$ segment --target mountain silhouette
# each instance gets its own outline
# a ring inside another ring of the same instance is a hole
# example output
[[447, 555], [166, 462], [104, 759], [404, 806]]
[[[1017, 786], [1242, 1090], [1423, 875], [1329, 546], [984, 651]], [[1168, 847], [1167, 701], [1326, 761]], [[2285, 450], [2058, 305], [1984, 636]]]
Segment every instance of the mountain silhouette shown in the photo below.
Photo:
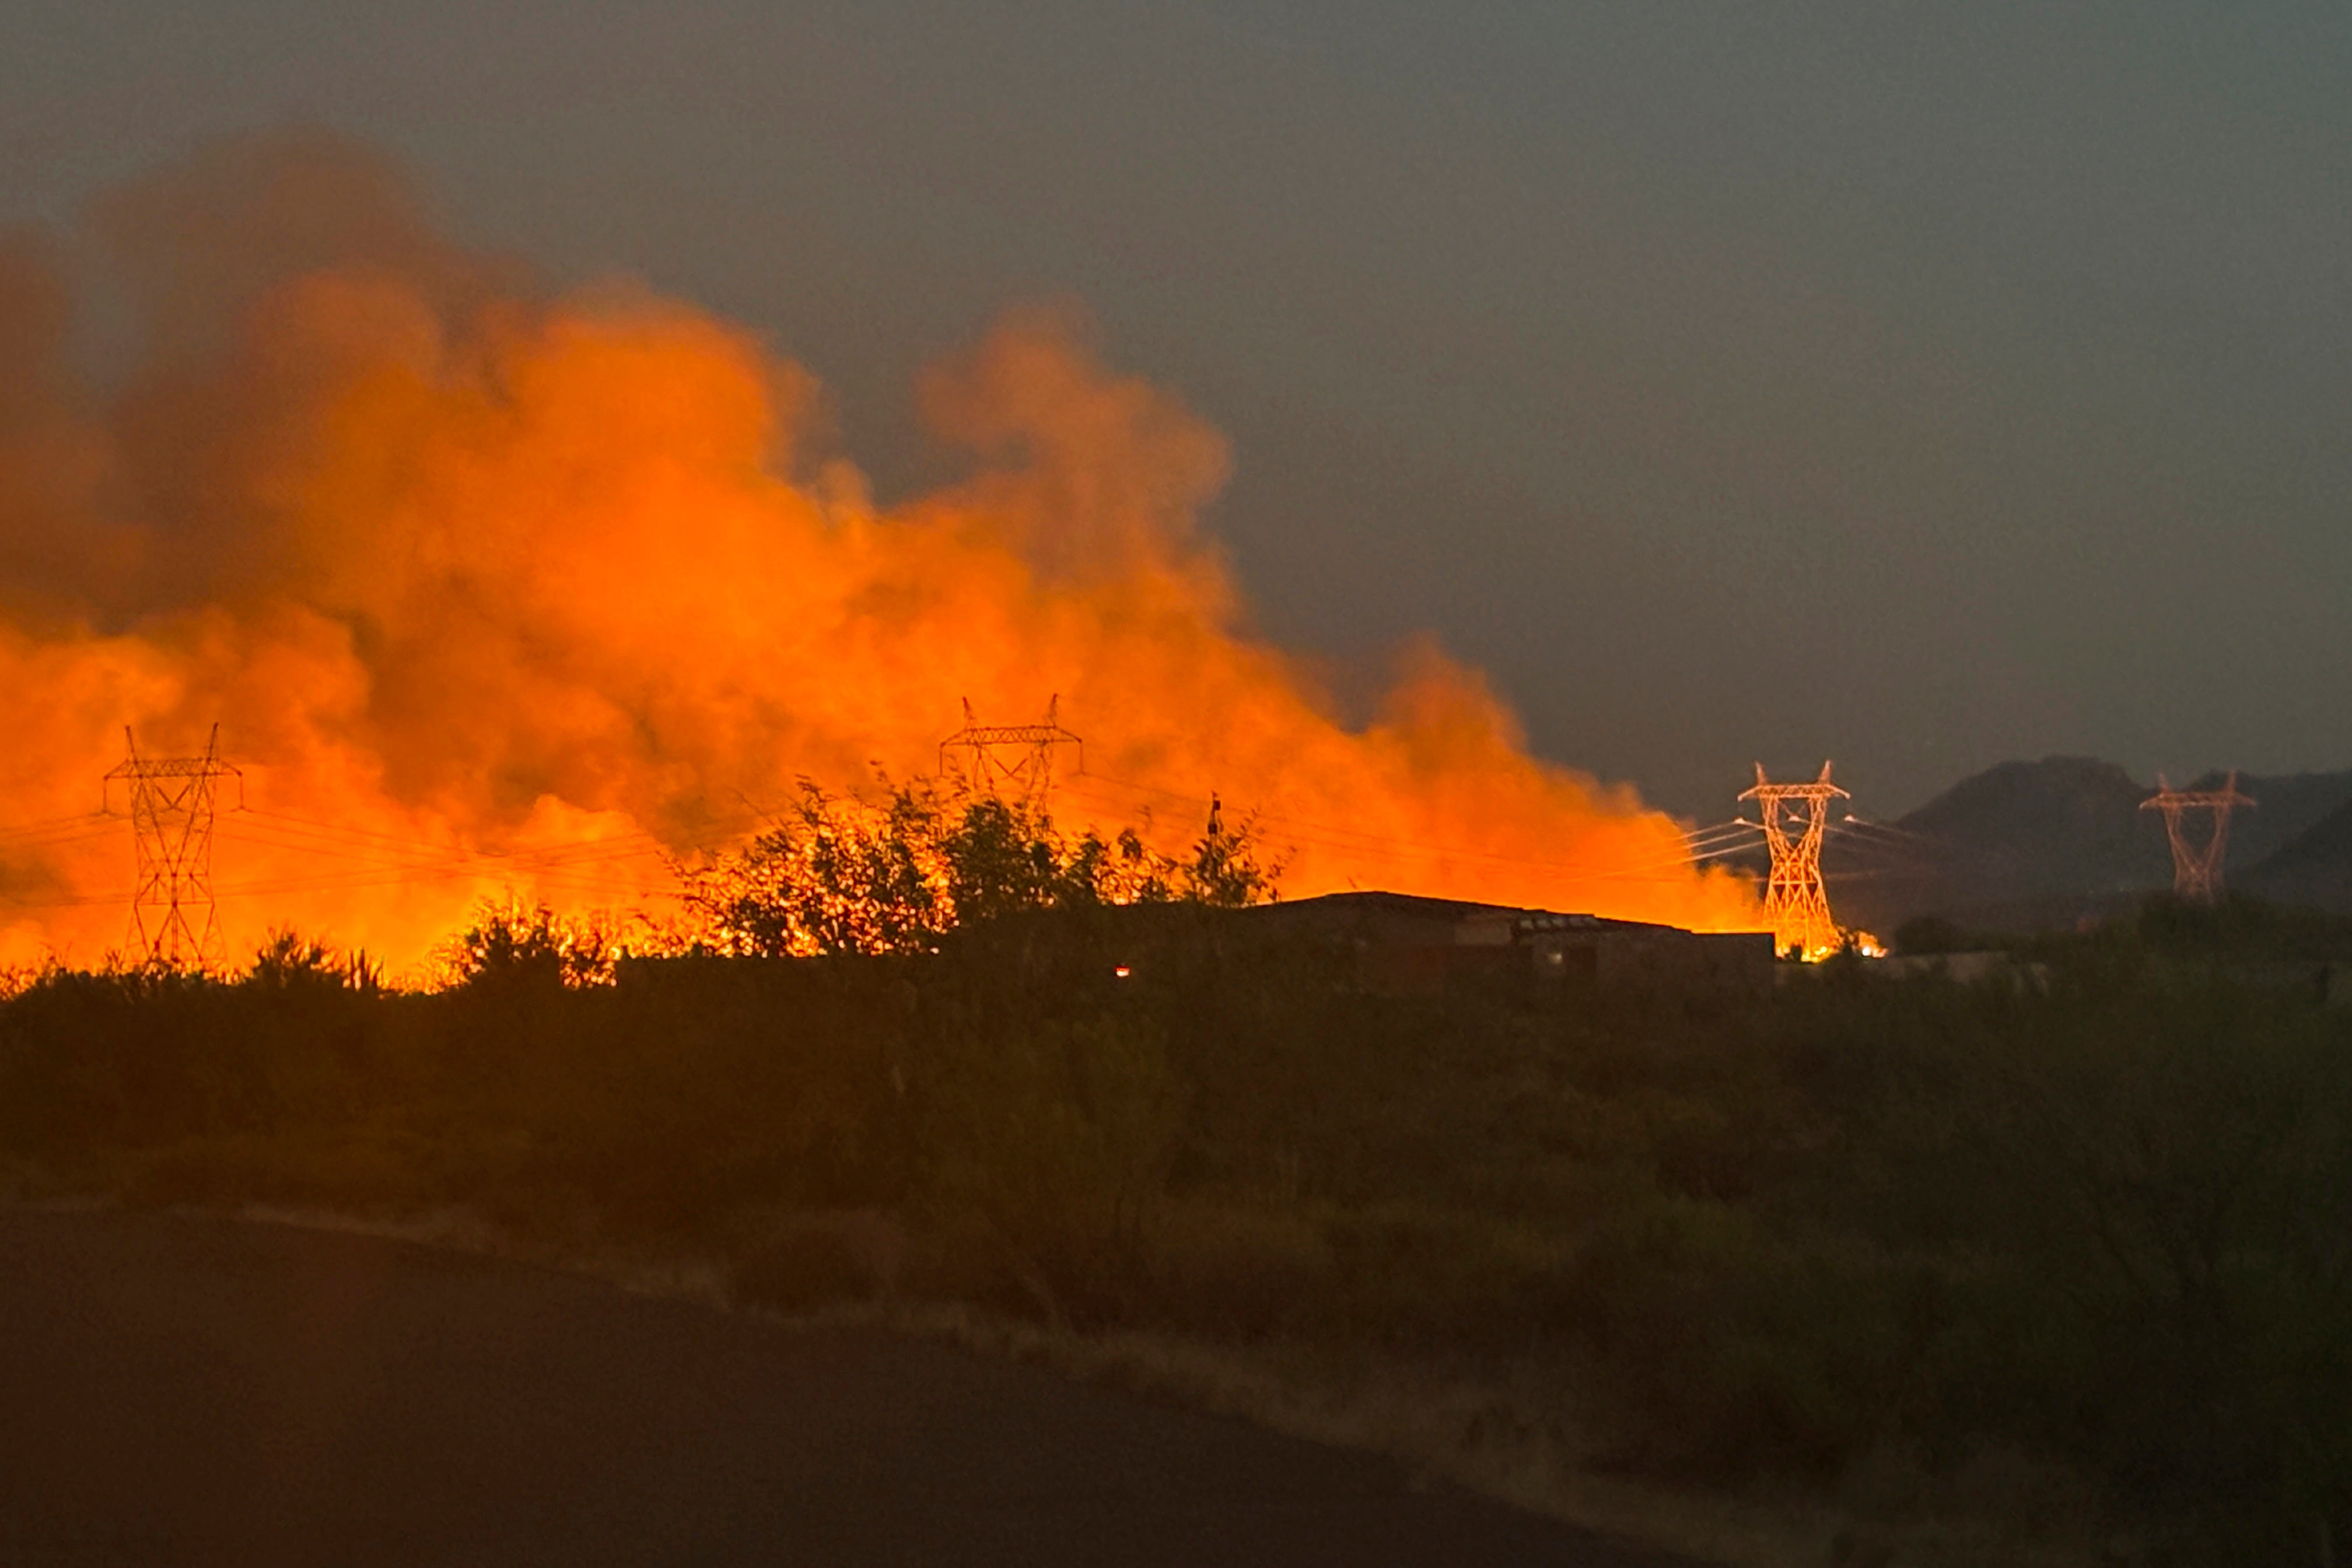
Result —
[[2352, 911], [2352, 799], [2347, 799], [2331, 813], [2304, 829], [2251, 868], [2239, 883], [2251, 892], [2275, 901]]
[[[1892, 824], [1857, 820], [1838, 824], [1822, 859], [1840, 921], [1885, 932], [1916, 915], [1932, 913], [1990, 929], [2039, 929], [2101, 919], [2172, 883], [2171, 859], [2161, 816], [2141, 806], [2156, 791], [2115, 763], [2085, 756], [2002, 763], [1969, 777]], [[2277, 776], [2239, 775], [2237, 787], [2258, 805], [2232, 813], [2225, 879], [2256, 892], [2304, 901], [2342, 888], [2352, 858], [2352, 771]], [[2218, 789], [2226, 780], [2218, 773], [2182, 787]], [[2319, 837], [2322, 824], [2336, 824], [2335, 839]]]

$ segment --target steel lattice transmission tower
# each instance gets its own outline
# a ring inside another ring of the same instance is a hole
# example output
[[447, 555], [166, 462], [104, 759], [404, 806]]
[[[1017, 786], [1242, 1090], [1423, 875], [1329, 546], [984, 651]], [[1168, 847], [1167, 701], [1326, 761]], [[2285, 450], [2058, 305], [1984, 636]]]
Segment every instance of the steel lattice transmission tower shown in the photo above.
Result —
[[959, 778], [967, 792], [1008, 801], [1033, 814], [1045, 810], [1050, 794], [1055, 753], [1065, 746], [1076, 749], [1078, 770], [1084, 767], [1082, 739], [1059, 724], [1057, 693], [1049, 701], [1043, 723], [1013, 725], [978, 724], [969, 698], [963, 700], [964, 726], [940, 742], [941, 773]]
[[1779, 948], [1798, 947], [1808, 959], [1835, 952], [1841, 937], [1831, 910], [1820, 863], [1831, 799], [1851, 796], [1831, 782], [1831, 762], [1825, 761], [1817, 781], [1776, 784], [1769, 781], [1761, 763], [1757, 764], [1757, 784], [1738, 798], [1757, 800], [1770, 858], [1764, 910]]
[[127, 759], [105, 775], [108, 809], [112, 809], [112, 786], [119, 781], [128, 785], [135, 846], [136, 874], [128, 942], [152, 965], [205, 967], [224, 959], [212, 876], [214, 830], [221, 781], [235, 778], [242, 794], [242, 773], [217, 756], [217, 724], [202, 756], [170, 758], [141, 757], [131, 731], [126, 727]]
[[[2159, 773], [2158, 793], [2142, 803], [2141, 810], [2158, 810], [2163, 814], [2175, 870], [2174, 893], [2187, 900], [2210, 905], [2220, 900], [2231, 811], [2237, 806], [2255, 807], [2257, 802], [2237, 790], [2237, 773], [2231, 770], [2222, 789], [2205, 791], [2174, 790]], [[2201, 845], [2193, 841], [2183, 816], [2198, 810], [2210, 814], [2210, 829]]]

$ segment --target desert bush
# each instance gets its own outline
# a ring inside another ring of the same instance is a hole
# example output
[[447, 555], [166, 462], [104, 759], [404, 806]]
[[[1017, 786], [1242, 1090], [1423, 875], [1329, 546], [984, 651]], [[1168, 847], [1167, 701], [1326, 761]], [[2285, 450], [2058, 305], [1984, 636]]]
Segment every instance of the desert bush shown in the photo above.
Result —
[[1928, 955], [1965, 952], [1979, 944], [1981, 939], [1947, 918], [1931, 913], [1911, 917], [1895, 929], [1892, 940], [1894, 952], [1905, 955]]
[[1273, 897], [1280, 869], [1262, 857], [1254, 823], [1229, 827], [1213, 804], [1203, 835], [1182, 859], [1156, 853], [1131, 826], [1108, 840], [1091, 831], [1071, 837], [1044, 812], [987, 795], [941, 795], [934, 785], [888, 785], [878, 806], [832, 795], [805, 779], [789, 818], [739, 851], [678, 870], [684, 900], [713, 950], [737, 955], [787, 956], [909, 954], [935, 952], [947, 931], [1030, 912], [1171, 901], [1234, 908]]
[[741, 1297], [795, 1310], [886, 1289], [876, 1260], [838, 1215], [904, 1239], [895, 1286], [1083, 1326], [1139, 1325], [1500, 1369], [1539, 1363], [1576, 1391], [1580, 1446], [1621, 1469], [1736, 1484], [1774, 1474], [1812, 1486], [1888, 1452], [1958, 1472], [1988, 1453], [2082, 1476], [2220, 1562], [2285, 1555], [2352, 1518], [2352, 1017], [2262, 979], [2268, 940], [2306, 955], [2334, 939], [2225, 910], [2041, 943], [2038, 984], [1882, 979], [1865, 964], [1829, 965], [1762, 998], [1580, 991], [1554, 999], [1367, 997], [1344, 953], [1224, 941], [1215, 911], [1175, 896], [1124, 904], [1084, 893], [1006, 817], [983, 814], [962, 885], [993, 917], [944, 929], [917, 952], [634, 958], [520, 907], [492, 911], [469, 934], [467, 982], [428, 995], [387, 990], [312, 940], [276, 937], [243, 977], [47, 969], [0, 1002], [0, 1163], [63, 1172], [149, 1202], [310, 1201], [377, 1212], [467, 1204], [513, 1228], [565, 1241], [628, 1238], [728, 1253]]
[[446, 984], [512, 990], [609, 984], [624, 953], [617, 918], [601, 914], [561, 915], [548, 905], [510, 895], [478, 904], [471, 922], [441, 948], [437, 955], [442, 978]]

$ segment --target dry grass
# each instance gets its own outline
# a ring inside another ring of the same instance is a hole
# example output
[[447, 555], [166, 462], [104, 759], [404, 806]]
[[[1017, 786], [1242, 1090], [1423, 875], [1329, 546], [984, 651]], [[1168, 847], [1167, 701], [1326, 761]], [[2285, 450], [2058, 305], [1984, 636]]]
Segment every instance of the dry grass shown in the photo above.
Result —
[[[1851, 1479], [1848, 1496], [1709, 1495], [1598, 1474], [1587, 1466], [1556, 1402], [1560, 1392], [1536, 1374], [1516, 1384], [1468, 1379], [1439, 1368], [1366, 1358], [1343, 1362], [1307, 1345], [1242, 1348], [1133, 1331], [1078, 1335], [956, 1307], [910, 1303], [841, 1310], [792, 1321], [869, 1322], [1250, 1421], [1289, 1436], [1392, 1458], [1413, 1477], [1445, 1482], [1618, 1539], [1738, 1568], [1821, 1568], [1821, 1564], [1876, 1563], [1885, 1568], [2074, 1568], [2114, 1562], [2117, 1544], [2100, 1541], [2088, 1499], [2067, 1479], [2010, 1456], [1990, 1457], [1947, 1481], [1930, 1484], [1915, 1468], [1887, 1465]], [[1903, 1470], [1899, 1486], [1887, 1486], [1889, 1468]]]

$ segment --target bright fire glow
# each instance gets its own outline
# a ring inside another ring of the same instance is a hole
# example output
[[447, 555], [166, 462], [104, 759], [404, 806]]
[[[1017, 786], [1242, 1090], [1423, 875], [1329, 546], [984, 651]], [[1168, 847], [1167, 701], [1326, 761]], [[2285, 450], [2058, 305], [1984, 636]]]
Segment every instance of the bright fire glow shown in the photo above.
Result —
[[1792, 942], [1782, 950], [1784, 954], [1792, 953], [1805, 963], [1821, 963], [1848, 952], [1865, 960], [1887, 957], [1887, 950], [1874, 935], [1865, 931], [1839, 928], [1835, 940], [1801, 946]]
[[0, 957], [92, 959], [121, 940], [131, 867], [129, 825], [88, 819], [129, 723], [150, 752], [194, 752], [215, 719], [255, 810], [221, 817], [215, 879], [233, 957], [283, 924], [412, 963], [483, 897], [512, 886], [562, 907], [629, 905], [672, 889], [662, 853], [731, 843], [808, 775], [835, 789], [928, 771], [964, 696], [997, 721], [1027, 721], [1058, 691], [1062, 721], [1085, 736], [1088, 776], [1065, 780], [1053, 806], [1070, 826], [1141, 820], [1172, 847], [1197, 832], [1210, 791], [1259, 819], [1292, 895], [1370, 885], [1734, 930], [1756, 923], [1747, 881], [1689, 869], [1676, 824], [1620, 788], [1528, 755], [1517, 722], [1480, 676], [1425, 644], [1408, 651], [1377, 710], [1349, 721], [1293, 657], [1249, 634], [1236, 585], [1195, 518], [1227, 477], [1225, 443], [1165, 391], [1107, 368], [1066, 314], [1017, 313], [922, 376], [919, 405], [933, 434], [971, 458], [969, 478], [885, 507], [826, 439], [814, 381], [741, 328], [625, 284], [549, 297], [432, 233], [394, 176], [351, 147], [299, 135], [215, 152], [101, 203], [81, 239], [108, 250], [133, 288], [147, 353], [126, 378], [98, 389], [72, 371], [70, 288], [40, 241], [0, 245], [0, 693], [10, 741], [0, 765]]

